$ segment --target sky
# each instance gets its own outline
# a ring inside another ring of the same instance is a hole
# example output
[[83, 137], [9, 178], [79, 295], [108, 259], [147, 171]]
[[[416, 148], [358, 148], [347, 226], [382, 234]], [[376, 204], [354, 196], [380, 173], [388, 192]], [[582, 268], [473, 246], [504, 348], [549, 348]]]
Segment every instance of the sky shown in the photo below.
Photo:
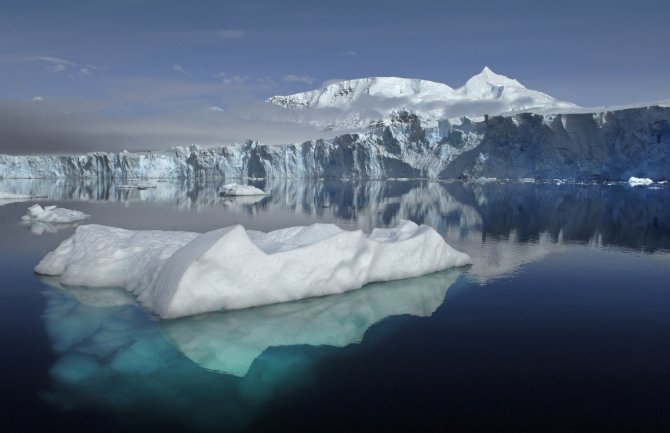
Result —
[[[564, 0], [386, 1], [342, 0], [338, 2], [233, 0], [178, 1], [162, 0], [1, 0], [0, 5], [0, 153], [28, 153], [61, 149], [98, 150], [122, 146], [132, 149], [197, 141], [236, 140], [253, 136], [259, 127], [252, 122], [242, 126], [231, 119], [208, 121], [201, 111], [214, 105], [228, 111], [257, 105], [266, 97], [313, 89], [330, 80], [376, 76], [395, 76], [433, 80], [458, 87], [485, 66], [520, 81], [525, 86], [583, 106], [623, 105], [670, 98], [670, 58], [667, 54], [667, 43], [670, 39], [670, 3], [665, 0], [611, 1]], [[260, 139], [295, 140], [307, 131], [280, 126], [256, 133]]]

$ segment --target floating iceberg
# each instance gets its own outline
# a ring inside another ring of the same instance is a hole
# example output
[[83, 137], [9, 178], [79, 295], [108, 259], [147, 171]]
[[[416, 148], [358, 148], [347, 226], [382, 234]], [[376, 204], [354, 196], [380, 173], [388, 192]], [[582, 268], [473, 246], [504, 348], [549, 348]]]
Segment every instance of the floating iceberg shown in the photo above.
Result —
[[361, 231], [345, 231], [332, 224], [319, 224], [283, 229], [270, 232], [248, 231], [237, 225], [201, 234], [187, 232], [133, 231], [96, 225], [80, 226], [75, 234], [42, 259], [35, 269], [38, 274], [60, 276], [61, 284], [94, 287], [123, 287], [136, 295], [143, 306], [163, 318], [173, 318], [221, 310], [239, 309], [340, 293], [359, 288], [368, 283], [409, 278], [471, 263], [469, 256], [454, 249], [432, 228], [403, 220], [399, 225], [391, 229], [375, 229], [368, 237]]
[[633, 176], [629, 178], [628, 183], [631, 186], [645, 186], [650, 185], [654, 182], [651, 179], [647, 178], [639, 178]]
[[260, 189], [250, 185], [241, 185], [234, 183], [223, 185], [220, 194], [226, 196], [248, 196], [267, 195], [267, 193]]
[[81, 221], [89, 217], [90, 216], [79, 211], [55, 207], [57, 206], [45, 206], [43, 209], [38, 203], [28, 208], [27, 214], [22, 217], [22, 221], [31, 222], [56, 223], [71, 223]]

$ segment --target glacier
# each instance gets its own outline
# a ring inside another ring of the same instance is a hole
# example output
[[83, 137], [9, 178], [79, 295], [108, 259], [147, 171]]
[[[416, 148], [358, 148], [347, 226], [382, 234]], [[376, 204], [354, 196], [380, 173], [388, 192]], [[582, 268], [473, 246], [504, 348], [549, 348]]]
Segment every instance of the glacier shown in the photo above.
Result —
[[97, 152], [80, 155], [0, 155], [0, 178], [96, 178], [119, 179], [179, 178], [209, 180], [220, 179], [273, 178], [304, 179], [308, 178], [365, 179], [402, 178], [454, 179], [462, 178], [535, 179], [614, 180], [626, 181], [632, 176], [661, 180], [670, 178], [670, 106], [655, 105], [598, 112], [544, 113], [515, 113], [474, 119], [466, 117], [439, 121], [437, 127], [425, 127], [417, 115], [407, 112], [396, 113], [391, 125], [374, 127], [358, 133], [343, 134], [330, 139], [318, 139], [295, 144], [267, 145], [251, 140], [241, 144], [204, 149], [196, 145], [159, 151], [107, 153]]
[[73, 235], [42, 259], [34, 270], [41, 275], [59, 276], [59, 282], [65, 285], [97, 287], [122, 287], [136, 295], [142, 306], [164, 318], [174, 318], [214, 311], [246, 308], [341, 293], [359, 288], [368, 283], [416, 277], [450, 268], [472, 264], [469, 256], [454, 249], [432, 228], [402, 220], [396, 227], [389, 229], [376, 229], [366, 236], [361, 230], [346, 231], [333, 224], [318, 224], [276, 230], [271, 232], [247, 231], [240, 224], [200, 234], [188, 232], [135, 231], [97, 225], [80, 226]]

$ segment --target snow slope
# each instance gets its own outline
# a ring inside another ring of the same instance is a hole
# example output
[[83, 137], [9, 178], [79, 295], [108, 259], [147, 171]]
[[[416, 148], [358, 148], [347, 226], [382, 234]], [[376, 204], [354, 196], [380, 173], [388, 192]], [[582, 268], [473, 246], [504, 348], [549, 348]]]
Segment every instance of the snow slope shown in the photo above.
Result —
[[275, 96], [268, 98], [266, 102], [290, 109], [298, 109], [310, 113], [300, 120], [329, 129], [359, 128], [374, 125], [391, 124], [394, 113], [405, 111], [417, 114], [425, 124], [432, 125], [436, 120], [468, 115], [473, 116], [534, 109], [558, 108], [565, 109], [578, 107], [571, 103], [558, 100], [542, 92], [528, 89], [516, 80], [495, 73], [486, 66], [480, 73], [472, 77], [461, 87], [455, 89], [445, 84], [424, 80], [393, 77], [375, 77], [341, 81], [330, 84], [322, 88], [286, 96]]
[[220, 310], [239, 309], [340, 293], [359, 288], [370, 282], [409, 278], [471, 263], [470, 256], [452, 249], [438, 233], [428, 226], [419, 226], [409, 221], [401, 221], [394, 229], [375, 229], [368, 237], [361, 231], [345, 231], [332, 224], [316, 224], [305, 227], [294, 227], [266, 233], [246, 230], [238, 225], [200, 234], [183, 232], [135, 231], [95, 225], [82, 226], [35, 267], [35, 271], [44, 275], [59, 275], [61, 284], [94, 287], [122, 287], [134, 293], [144, 307], [164, 318], [172, 318]]

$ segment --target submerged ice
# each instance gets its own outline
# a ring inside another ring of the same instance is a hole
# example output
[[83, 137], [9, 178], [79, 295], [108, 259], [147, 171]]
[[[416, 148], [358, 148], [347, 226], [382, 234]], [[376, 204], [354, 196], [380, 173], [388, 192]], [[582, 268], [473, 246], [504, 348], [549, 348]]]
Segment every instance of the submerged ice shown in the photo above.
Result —
[[59, 276], [61, 284], [94, 287], [122, 287], [136, 295], [143, 306], [163, 318], [173, 318], [220, 310], [239, 309], [340, 293], [359, 288], [368, 283], [409, 278], [471, 263], [469, 256], [454, 249], [432, 228], [402, 220], [396, 227], [389, 229], [375, 229], [369, 236], [360, 231], [345, 231], [332, 224], [318, 224], [276, 230], [271, 232], [249, 231], [237, 225], [201, 234], [188, 232], [134, 231], [96, 225], [80, 226], [74, 235], [42, 259], [35, 269], [39, 274]]

